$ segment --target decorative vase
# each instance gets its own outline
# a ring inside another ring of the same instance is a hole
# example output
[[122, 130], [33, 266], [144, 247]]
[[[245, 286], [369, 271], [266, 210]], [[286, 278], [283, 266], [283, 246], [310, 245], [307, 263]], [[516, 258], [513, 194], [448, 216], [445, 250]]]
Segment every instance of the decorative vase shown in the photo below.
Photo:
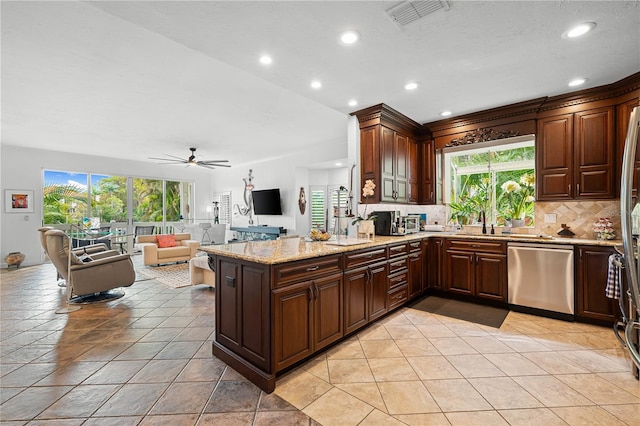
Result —
[[513, 228], [520, 227], [524, 227], [525, 225], [525, 220], [523, 219], [512, 219], [511, 223]]
[[365, 238], [369, 239], [369, 238], [373, 239], [375, 234], [375, 226], [373, 220], [362, 220], [357, 222], [357, 238]]

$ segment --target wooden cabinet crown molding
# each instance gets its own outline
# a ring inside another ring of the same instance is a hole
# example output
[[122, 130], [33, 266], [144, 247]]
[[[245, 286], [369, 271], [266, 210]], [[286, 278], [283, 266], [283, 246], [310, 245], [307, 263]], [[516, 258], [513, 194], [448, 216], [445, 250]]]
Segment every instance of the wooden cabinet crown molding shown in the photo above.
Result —
[[[574, 107], [582, 105], [601, 101], [605, 101], [610, 99], [615, 103], [615, 99], [633, 91], [640, 90], [640, 71], [617, 82], [610, 84], [561, 95], [550, 97], [541, 105], [539, 112], [541, 113], [558, 109]], [[558, 114], [554, 110], [552, 114]]]
[[422, 125], [416, 122], [385, 104], [379, 104], [352, 113], [349, 115], [356, 116], [359, 122], [360, 129], [369, 127], [380, 124], [410, 136], [415, 136], [421, 133]]

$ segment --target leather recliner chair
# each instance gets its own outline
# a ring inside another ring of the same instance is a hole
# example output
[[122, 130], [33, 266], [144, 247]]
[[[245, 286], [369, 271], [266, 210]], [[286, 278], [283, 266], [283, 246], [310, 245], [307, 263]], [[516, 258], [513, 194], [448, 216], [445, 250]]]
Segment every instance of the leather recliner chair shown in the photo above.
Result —
[[[116, 288], [131, 286], [135, 280], [135, 271], [129, 254], [119, 254], [114, 250], [103, 251], [90, 255], [91, 261], [85, 262], [76, 255], [73, 250], [69, 251], [69, 237], [62, 231], [55, 229], [46, 231], [46, 245], [49, 257], [61, 276], [67, 281], [68, 298], [73, 302], [75, 296], [97, 295]], [[95, 300], [104, 300], [97, 296]]]

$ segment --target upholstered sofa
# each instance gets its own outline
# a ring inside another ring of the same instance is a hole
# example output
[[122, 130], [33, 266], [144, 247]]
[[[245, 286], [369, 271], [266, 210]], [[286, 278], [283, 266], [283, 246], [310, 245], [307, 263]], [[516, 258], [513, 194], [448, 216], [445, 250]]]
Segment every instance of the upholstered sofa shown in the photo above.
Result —
[[136, 246], [142, 249], [144, 265], [156, 265], [174, 262], [188, 261], [196, 255], [197, 250], [200, 246], [200, 242], [191, 239], [190, 233], [178, 233], [174, 234], [150, 235], [138, 235], [136, 238]]

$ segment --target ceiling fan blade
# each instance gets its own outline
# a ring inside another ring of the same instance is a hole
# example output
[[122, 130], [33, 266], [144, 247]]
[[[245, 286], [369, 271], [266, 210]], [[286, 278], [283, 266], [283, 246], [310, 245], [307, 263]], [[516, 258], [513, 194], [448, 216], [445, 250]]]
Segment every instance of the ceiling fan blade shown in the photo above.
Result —
[[185, 162], [185, 160], [177, 158], [177, 159], [166, 158], [154, 157], [149, 157], [149, 159], [165, 161], [178, 162]]
[[164, 154], [168, 157], [170, 157], [174, 159], [180, 160], [184, 162], [186, 162], [186, 160], [184, 158], [175, 156], [168, 154]]
[[211, 164], [223, 163], [227, 163], [230, 161], [228, 160], [205, 160], [201, 161], [198, 161], [198, 163], [206, 164], [213, 165]]
[[165, 162], [159, 163], [156, 164], [165, 165], [182, 164], [184, 164], [184, 161], [170, 160], [161, 160]]
[[198, 162], [196, 163], [200, 166], [207, 167], [211, 166], [218, 167], [231, 167], [231, 165], [221, 164], [217, 163], [203, 162]]
[[215, 170], [215, 167], [209, 165], [198, 163], [198, 166], [210, 169]]

